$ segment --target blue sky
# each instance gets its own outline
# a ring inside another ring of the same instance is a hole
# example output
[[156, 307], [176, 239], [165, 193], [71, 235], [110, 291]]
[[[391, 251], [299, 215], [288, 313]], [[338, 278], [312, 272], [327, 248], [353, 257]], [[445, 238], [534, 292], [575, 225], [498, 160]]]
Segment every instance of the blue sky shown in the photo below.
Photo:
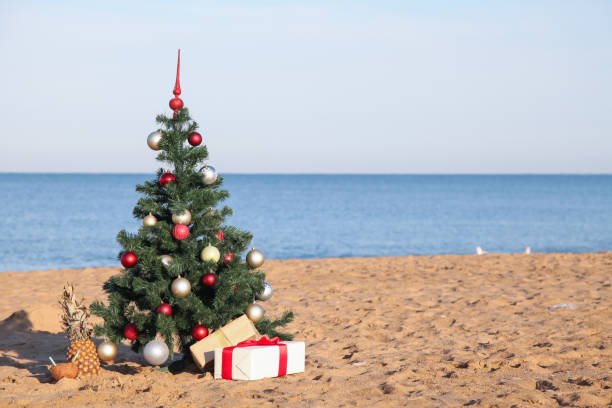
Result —
[[370, 1], [354, 2], [65, 2], [0, 2], [0, 75], [2, 79], [0, 171], [107, 172], [152, 172], [159, 166], [145, 143], [147, 134], [155, 128], [154, 115], [168, 111], [167, 102], [171, 96], [177, 48], [183, 49], [182, 97], [202, 129], [211, 153], [211, 162], [222, 172], [262, 173], [612, 173], [612, 3], [603, 1], [431, 2]]

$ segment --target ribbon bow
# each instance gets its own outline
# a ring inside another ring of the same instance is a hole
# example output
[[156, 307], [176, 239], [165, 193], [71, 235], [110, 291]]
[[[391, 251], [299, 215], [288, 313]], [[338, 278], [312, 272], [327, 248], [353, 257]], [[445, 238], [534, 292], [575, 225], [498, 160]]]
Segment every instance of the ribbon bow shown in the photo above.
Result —
[[235, 346], [233, 347], [239, 347], [239, 348], [243, 347], [258, 346], [271, 346], [280, 345], [281, 340], [277, 337], [271, 338], [269, 338], [264, 335], [260, 339], [256, 340], [246, 340], [239, 343]]
[[279, 361], [278, 376], [285, 376], [287, 371], [287, 347], [278, 337], [270, 338], [264, 336], [257, 340], [247, 340], [239, 343], [235, 346], [223, 348], [222, 355], [222, 378], [227, 379], [232, 379], [232, 370], [233, 366], [232, 362], [233, 352], [234, 348], [240, 348], [256, 346], [277, 346], [279, 349]]

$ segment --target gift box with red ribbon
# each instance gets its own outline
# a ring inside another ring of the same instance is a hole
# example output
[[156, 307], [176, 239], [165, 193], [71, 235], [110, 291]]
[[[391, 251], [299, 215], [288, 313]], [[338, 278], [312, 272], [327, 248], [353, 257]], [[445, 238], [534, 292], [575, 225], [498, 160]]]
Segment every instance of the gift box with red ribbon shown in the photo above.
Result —
[[255, 380], [265, 378], [282, 376], [305, 371], [305, 343], [300, 341], [282, 341], [277, 338], [269, 339], [265, 336], [257, 340], [243, 341], [235, 346], [222, 348], [215, 348], [214, 367], [214, 377], [233, 380]]

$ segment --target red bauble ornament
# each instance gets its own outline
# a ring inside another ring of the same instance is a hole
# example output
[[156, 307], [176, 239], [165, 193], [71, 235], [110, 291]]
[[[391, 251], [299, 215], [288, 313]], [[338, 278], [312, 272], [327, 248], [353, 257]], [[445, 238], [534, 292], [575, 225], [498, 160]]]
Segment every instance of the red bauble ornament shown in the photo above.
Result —
[[192, 132], [188, 137], [188, 142], [190, 145], [195, 147], [196, 146], [200, 145], [202, 142], [202, 138], [201, 134], [197, 132]]
[[131, 251], [127, 251], [121, 256], [121, 260], [120, 260], [123, 267], [127, 268], [131, 268], [137, 264], [138, 259], [137, 255], [133, 252]]
[[172, 307], [170, 304], [166, 303], [162, 303], [161, 305], [157, 307], [156, 312], [159, 313], [163, 314], [167, 316], [171, 316], [172, 314]]
[[183, 108], [184, 104], [182, 100], [178, 97], [173, 97], [169, 102], [169, 107], [175, 112]]
[[224, 240], [224, 234], [223, 230], [219, 230], [215, 235], [215, 236], [219, 241], [223, 242]]
[[134, 323], [128, 323], [124, 328], [123, 333], [124, 337], [130, 340], [135, 340], [137, 339], [139, 334], [136, 327]]
[[172, 230], [172, 234], [175, 239], [181, 241], [179, 240], [184, 240], [188, 238], [190, 234], [190, 231], [188, 226], [181, 224], [176, 224]]
[[165, 172], [160, 177], [159, 182], [162, 186], [166, 187], [169, 183], [173, 182], [172, 183], [176, 182], [176, 177], [170, 172]]
[[225, 264], [230, 264], [233, 262], [234, 258], [234, 254], [232, 252], [228, 252], [224, 254], [223, 259], [223, 260]]
[[197, 324], [192, 330], [192, 337], [196, 340], [201, 340], [208, 336], [208, 330], [204, 325], [200, 324]]
[[212, 273], [209, 273], [202, 276], [201, 281], [204, 286], [212, 287], [215, 285], [216, 281], [216, 275]]

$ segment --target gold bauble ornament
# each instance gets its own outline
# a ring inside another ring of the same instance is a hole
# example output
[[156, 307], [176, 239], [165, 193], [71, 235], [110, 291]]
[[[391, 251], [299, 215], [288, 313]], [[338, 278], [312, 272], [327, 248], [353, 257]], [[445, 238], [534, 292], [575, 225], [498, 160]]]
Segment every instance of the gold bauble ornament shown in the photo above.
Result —
[[177, 214], [173, 214], [172, 216], [172, 220], [174, 224], [181, 224], [186, 225], [190, 224], [192, 217], [190, 212], [188, 209], [184, 209], [183, 211]]
[[162, 263], [165, 268], [169, 268], [173, 260], [173, 257], [169, 255], [161, 255], [160, 258], [161, 263]]
[[255, 269], [261, 267], [264, 263], [265, 259], [263, 253], [260, 251], [254, 248], [253, 248], [247, 253], [246, 260], [247, 263], [251, 269]]
[[202, 250], [200, 256], [202, 261], [205, 262], [215, 262], [215, 263], [219, 261], [221, 255], [219, 250], [215, 247], [209, 244], [209, 245]]
[[191, 292], [191, 286], [190, 282], [186, 279], [182, 277], [178, 277], [172, 282], [171, 287], [171, 291], [174, 296], [178, 298], [184, 298], [188, 296]]
[[153, 150], [157, 151], [160, 150], [159, 142], [160, 144], [162, 137], [162, 132], [158, 130], [153, 132], [148, 136], [147, 141], [148, 146]]
[[146, 227], [151, 227], [156, 225], [158, 221], [156, 217], [151, 213], [148, 214], [148, 215], [143, 218], [143, 225]]
[[112, 362], [116, 358], [118, 350], [116, 344], [108, 341], [104, 341], [104, 342], [100, 344], [97, 348], [97, 353], [100, 360], [107, 362]]
[[257, 323], [261, 321], [264, 317], [266, 311], [265, 310], [261, 305], [254, 303], [253, 303], [246, 307], [245, 313], [250, 320], [255, 323]]

